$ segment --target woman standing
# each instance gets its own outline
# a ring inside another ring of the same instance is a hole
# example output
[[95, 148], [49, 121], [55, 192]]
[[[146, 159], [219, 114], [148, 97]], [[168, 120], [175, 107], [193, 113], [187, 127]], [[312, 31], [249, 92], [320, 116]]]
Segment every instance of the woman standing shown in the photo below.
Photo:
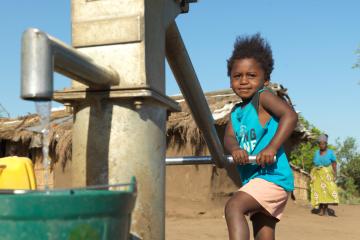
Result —
[[319, 150], [316, 151], [314, 156], [313, 161], [314, 166], [310, 173], [311, 177], [311, 181], [310, 185], [311, 189], [311, 203], [314, 208], [320, 210], [318, 214], [322, 216], [328, 214], [328, 205], [336, 205], [339, 203], [337, 187], [335, 183], [336, 173], [336, 157], [333, 151], [327, 148], [327, 144], [328, 136], [325, 134], [319, 136]]

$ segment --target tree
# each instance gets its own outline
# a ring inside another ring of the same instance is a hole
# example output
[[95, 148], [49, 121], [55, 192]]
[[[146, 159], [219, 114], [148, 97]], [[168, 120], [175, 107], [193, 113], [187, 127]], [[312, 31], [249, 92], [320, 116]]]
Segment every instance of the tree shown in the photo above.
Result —
[[295, 165], [300, 167], [306, 171], [309, 173], [313, 165], [313, 158], [315, 150], [318, 148], [317, 143], [318, 136], [322, 133], [320, 130], [311, 124], [301, 115], [299, 115], [299, 123], [311, 132], [312, 139], [309, 140], [300, 144], [291, 152], [290, 157], [290, 161]]
[[358, 147], [356, 141], [356, 139], [352, 137], [347, 137], [342, 143], [339, 138], [337, 139], [336, 140], [336, 153], [337, 157], [341, 162], [344, 161], [346, 161], [345, 162], [354, 158], [358, 155], [357, 149]]
[[[336, 153], [340, 164], [340, 168], [339, 185], [345, 189], [345, 190], [358, 195], [360, 191], [360, 153], [358, 152], [356, 140], [352, 137], [348, 137], [341, 143], [337, 138], [337, 148]], [[353, 191], [356, 189], [357, 193]]]
[[357, 156], [346, 163], [341, 169], [341, 175], [345, 177], [346, 178], [345, 183], [346, 183], [352, 179], [355, 185], [358, 192], [359, 194], [360, 190], [360, 155], [357, 155]]
[[306, 171], [309, 173], [313, 165], [313, 158], [315, 150], [318, 146], [313, 142], [307, 141], [309, 142], [302, 143], [300, 144], [291, 152], [290, 157], [290, 161], [295, 165], [300, 167]]

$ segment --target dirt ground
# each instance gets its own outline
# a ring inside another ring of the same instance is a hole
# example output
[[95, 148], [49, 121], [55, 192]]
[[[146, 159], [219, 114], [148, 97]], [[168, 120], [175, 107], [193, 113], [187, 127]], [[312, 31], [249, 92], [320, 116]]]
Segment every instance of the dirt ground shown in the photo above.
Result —
[[[335, 210], [336, 217], [330, 216], [320, 216], [310, 213], [311, 208], [307, 203], [303, 202], [289, 200], [285, 213], [280, 223], [278, 223], [276, 230], [276, 239], [307, 240], [355, 240], [360, 239], [360, 205], [345, 205], [334, 206], [330, 207]], [[228, 239], [226, 224], [223, 214], [223, 207], [226, 201], [225, 198], [217, 202], [210, 205], [199, 201], [191, 201], [183, 199], [167, 198], [166, 215], [166, 240], [187, 240], [224, 239]]]

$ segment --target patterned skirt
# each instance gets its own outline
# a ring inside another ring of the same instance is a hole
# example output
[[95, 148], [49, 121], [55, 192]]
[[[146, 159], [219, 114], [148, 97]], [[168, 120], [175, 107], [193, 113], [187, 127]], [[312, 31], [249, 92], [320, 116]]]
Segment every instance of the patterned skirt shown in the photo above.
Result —
[[311, 203], [314, 208], [318, 208], [320, 204], [335, 204], [335, 205], [339, 203], [337, 187], [335, 183], [334, 178], [333, 169], [331, 165], [326, 167], [315, 167], [312, 169], [310, 174], [311, 178], [310, 186], [311, 190]]

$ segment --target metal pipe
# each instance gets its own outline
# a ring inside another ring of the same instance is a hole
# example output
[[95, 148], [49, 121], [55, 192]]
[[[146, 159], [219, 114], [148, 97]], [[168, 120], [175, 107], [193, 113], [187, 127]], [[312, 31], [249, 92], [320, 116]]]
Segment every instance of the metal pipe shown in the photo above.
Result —
[[183, 95], [192, 113], [194, 119], [197, 125], [202, 132], [213, 160], [218, 167], [223, 167], [225, 160], [223, 149], [215, 128], [214, 121], [201, 87], [181, 36], [175, 21], [168, 27], [166, 34], [166, 57]]
[[109, 86], [119, 84], [119, 76], [117, 72], [109, 67], [104, 67], [94, 62], [92, 59], [57, 39], [37, 29], [31, 28], [24, 32], [22, 37], [21, 70], [21, 98], [28, 100], [51, 100], [53, 92], [53, 70], [78, 81], [91, 87], [96, 87], [109, 88]]
[[[185, 156], [181, 157], [167, 157], [166, 160], [166, 165], [194, 165], [199, 164], [197, 165], [206, 164], [212, 164], [215, 162], [212, 160], [212, 156]], [[250, 156], [249, 157], [249, 163], [253, 164], [256, 163], [256, 156], [252, 156], [254, 155]], [[233, 163], [233, 159], [232, 156], [225, 156], [226, 161], [229, 163]], [[276, 156], [275, 159], [276, 161]]]

